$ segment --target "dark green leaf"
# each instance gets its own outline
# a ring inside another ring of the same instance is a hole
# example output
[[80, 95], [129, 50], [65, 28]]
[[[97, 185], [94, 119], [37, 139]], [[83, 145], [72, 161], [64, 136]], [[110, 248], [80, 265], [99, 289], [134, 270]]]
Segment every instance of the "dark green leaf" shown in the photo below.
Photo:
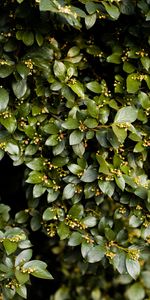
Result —
[[92, 182], [96, 180], [97, 178], [97, 172], [94, 168], [93, 166], [90, 166], [86, 169], [85, 169], [83, 174], [81, 178], [81, 181], [86, 182]]
[[75, 130], [70, 134], [69, 139], [69, 144], [72, 145], [80, 144], [83, 139], [84, 135], [84, 133], [79, 130]]
[[69, 240], [68, 243], [69, 246], [76, 246], [81, 244], [83, 239], [81, 234], [78, 232], [73, 232], [71, 235]]
[[1, 87], [0, 88], [0, 112], [4, 111], [7, 107], [9, 100], [9, 94], [7, 90]]

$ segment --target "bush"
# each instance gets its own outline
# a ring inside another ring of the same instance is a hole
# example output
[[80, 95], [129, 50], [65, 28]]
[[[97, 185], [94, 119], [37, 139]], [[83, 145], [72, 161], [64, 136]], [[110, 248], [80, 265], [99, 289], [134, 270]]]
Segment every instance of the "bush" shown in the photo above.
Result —
[[[2, 197], [0, 207], [0, 238], [1, 262], [0, 266], [1, 296], [3, 300], [28, 298], [26, 285], [34, 282], [31, 275], [44, 279], [54, 279], [54, 286], [48, 296], [36, 287], [30, 296], [38, 299], [63, 300], [103, 300], [122, 299], [135, 300], [150, 299], [150, 254], [149, 250], [150, 236], [150, 192], [149, 167], [150, 128], [148, 123], [150, 111], [150, 62], [149, 53], [150, 37], [149, 33], [150, 21], [149, 0], [88, 0], [42, 0], [38, 1], [28, 0], [2, 1], [0, 4], [0, 156], [3, 161], [9, 161], [8, 156], [13, 162], [12, 186], [17, 186], [16, 168], [21, 179], [21, 193], [25, 193], [22, 202], [13, 199], [14, 203], [7, 197]], [[6, 193], [10, 183], [6, 177], [5, 188]], [[39, 280], [36, 285], [44, 282]], [[47, 263], [50, 271], [47, 271]]]

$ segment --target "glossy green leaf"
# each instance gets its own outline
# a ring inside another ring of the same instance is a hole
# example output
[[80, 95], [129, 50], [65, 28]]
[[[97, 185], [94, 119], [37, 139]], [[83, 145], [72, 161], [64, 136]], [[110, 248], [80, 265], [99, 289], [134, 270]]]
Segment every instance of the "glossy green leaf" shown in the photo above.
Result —
[[131, 73], [133, 74], [128, 75], [127, 80], [127, 92], [129, 93], [133, 93], [131, 94], [137, 93], [141, 85], [141, 81], [139, 80], [137, 74], [135, 73]]
[[12, 242], [8, 239], [5, 239], [3, 242], [3, 244], [5, 248], [7, 254], [9, 255], [15, 252], [17, 248], [17, 243], [16, 242]]
[[72, 83], [67, 84], [69, 85], [69, 86], [76, 95], [80, 98], [84, 98], [85, 96], [84, 92], [84, 88], [83, 84], [78, 81], [76, 81]]
[[70, 199], [74, 196], [75, 192], [75, 186], [74, 185], [70, 183], [71, 184], [66, 185], [63, 191], [63, 199]]
[[110, 4], [107, 3], [103, 1], [102, 2], [107, 12], [111, 17], [113, 19], [117, 20], [119, 18], [120, 12], [117, 6], [114, 5], [110, 3]]
[[65, 77], [66, 72], [66, 68], [64, 64], [65, 63], [63, 63], [59, 61], [55, 60], [53, 68], [54, 74], [55, 76], [61, 80], [63, 80]]
[[94, 14], [86, 16], [85, 19], [85, 24], [87, 29], [89, 29], [94, 26], [94, 25], [96, 21], [96, 13], [94, 13]]
[[82, 240], [83, 239], [81, 234], [78, 232], [73, 232], [72, 235], [71, 235], [69, 240], [68, 243], [69, 246], [76, 246], [81, 244]]
[[22, 298], [27, 299], [27, 289], [25, 285], [22, 285], [18, 287], [17, 286], [16, 291]]
[[25, 261], [29, 261], [31, 259], [32, 255], [32, 250], [30, 249], [26, 249], [28, 250], [24, 250], [16, 256], [15, 261], [15, 266], [19, 266], [17, 265], [24, 263]]
[[49, 207], [44, 211], [43, 216], [43, 220], [46, 221], [52, 220], [52, 219], [56, 217], [56, 210], [55, 210], [52, 208]]
[[70, 134], [69, 139], [69, 144], [72, 145], [80, 144], [83, 139], [84, 135], [84, 133], [79, 130], [75, 130]]
[[103, 259], [105, 252], [105, 248], [104, 244], [101, 245], [93, 246], [90, 251], [89, 251], [87, 255], [87, 259], [89, 263], [93, 263], [101, 261]]
[[7, 90], [1, 87], [0, 88], [0, 112], [4, 111], [7, 107], [9, 100], [9, 94]]
[[27, 90], [27, 83], [25, 79], [22, 79], [22, 80], [15, 82], [14, 81], [12, 85], [13, 91], [15, 95], [18, 99], [22, 98], [25, 94]]
[[69, 227], [63, 222], [61, 222], [57, 229], [57, 232], [60, 238], [60, 240], [63, 240], [69, 237], [70, 233]]
[[44, 167], [44, 162], [42, 158], [34, 158], [34, 159], [30, 161], [30, 162], [26, 164], [28, 168], [29, 167], [31, 170], [38, 171], [39, 171], [43, 169]]
[[39, 278], [48, 279], [53, 279], [52, 275], [46, 270], [47, 265], [43, 262], [38, 260], [33, 260], [29, 262], [27, 262], [23, 265], [23, 269], [26, 270], [28, 270], [30, 267], [32, 270], [32, 275]]
[[130, 258], [128, 256], [126, 259], [126, 267], [129, 274], [132, 278], [136, 280], [140, 273], [140, 265], [138, 261]]
[[23, 34], [22, 39], [24, 43], [26, 46], [30, 46], [33, 45], [34, 41], [34, 36], [33, 32], [29, 31], [25, 31]]
[[114, 120], [116, 124], [117, 123], [124, 123], [128, 122], [131, 123], [135, 121], [137, 117], [137, 112], [136, 108], [135, 108], [131, 106], [127, 106], [122, 108], [117, 112], [117, 113]]
[[92, 167], [94, 166], [90, 166], [86, 169], [85, 169], [83, 174], [81, 178], [81, 181], [86, 182], [92, 182], [96, 180], [97, 178], [97, 171]]

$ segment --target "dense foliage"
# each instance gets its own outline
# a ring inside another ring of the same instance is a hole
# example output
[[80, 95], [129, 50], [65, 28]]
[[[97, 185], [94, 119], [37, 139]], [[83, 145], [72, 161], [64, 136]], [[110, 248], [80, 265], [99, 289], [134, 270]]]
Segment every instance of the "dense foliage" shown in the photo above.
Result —
[[1, 0], [0, 6], [0, 159], [5, 155], [9, 156], [13, 162], [14, 169], [23, 164], [22, 188], [26, 193], [23, 209], [15, 211], [15, 215], [10, 213], [14, 203], [10, 205], [1, 199], [0, 208], [0, 268], [1, 296], [3, 300], [28, 298], [26, 287], [30, 281], [30, 275], [46, 279], [53, 278], [46, 268], [46, 263], [40, 260], [40, 254], [32, 258], [32, 246], [30, 236], [43, 236], [45, 251], [44, 259], [55, 280], [60, 281], [55, 291], [49, 296], [51, 300], [103, 300], [122, 299], [135, 300], [150, 299], [150, 188], [150, 181], [148, 175], [150, 171], [149, 159], [150, 137], [149, 117], [150, 113], [150, 0], [81, 0], [77, 1], [65, 0]]

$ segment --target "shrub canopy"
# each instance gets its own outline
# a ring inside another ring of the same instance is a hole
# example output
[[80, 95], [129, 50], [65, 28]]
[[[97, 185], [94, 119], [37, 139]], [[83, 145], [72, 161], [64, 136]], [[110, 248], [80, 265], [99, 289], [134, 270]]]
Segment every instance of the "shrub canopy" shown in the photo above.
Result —
[[[26, 194], [26, 209], [17, 211], [14, 217], [9, 215], [10, 207], [2, 201], [0, 205], [0, 230], [1, 253], [0, 276], [3, 300], [27, 298], [26, 284], [30, 281], [30, 274], [45, 279], [52, 279], [51, 275], [46, 268], [46, 263], [35, 258], [31, 260], [32, 254], [30, 239], [31, 233], [37, 231], [48, 237], [45, 261], [50, 260], [50, 254], [54, 255], [59, 264], [56, 276], [61, 272], [61, 283], [55, 294], [50, 296], [51, 300], [87, 299], [98, 300], [122, 299], [122, 295], [129, 300], [150, 299], [150, 254], [149, 250], [150, 236], [150, 194], [149, 165], [150, 129], [149, 125], [150, 103], [150, 59], [149, 55], [150, 35], [150, 0], [78, 0], [42, 0], [38, 1], [28, 0], [0, 1], [0, 153], [1, 160], [5, 153], [12, 159], [14, 167], [24, 164], [25, 168], [23, 183]], [[53, 276], [54, 263], [50, 262], [49, 267]]]

